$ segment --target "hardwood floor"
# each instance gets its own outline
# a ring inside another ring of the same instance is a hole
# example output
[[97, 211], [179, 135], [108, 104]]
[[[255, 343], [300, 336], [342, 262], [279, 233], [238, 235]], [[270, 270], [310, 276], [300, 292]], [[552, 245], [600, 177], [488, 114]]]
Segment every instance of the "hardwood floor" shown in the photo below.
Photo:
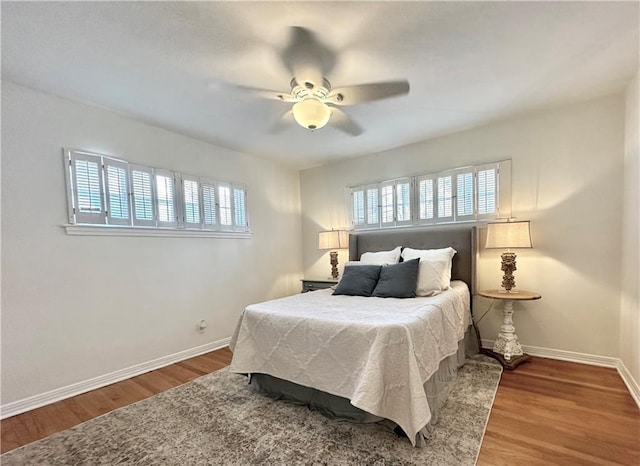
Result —
[[[597, 367], [533, 357], [531, 362], [520, 365], [516, 370], [504, 372], [497, 393], [478, 460], [478, 465], [640, 465], [640, 412], [615, 369]], [[39, 439], [110, 411], [148, 397], [224, 367], [230, 363], [232, 353], [226, 348], [200, 356], [1, 421], [1, 451], [5, 452]]]
[[190, 381], [201, 376], [218, 370], [230, 364], [232, 353], [227, 347], [219, 350], [196, 357], [95, 390], [18, 415], [0, 421], [0, 449], [2, 453], [42, 438], [113, 410], [130, 404]]
[[616, 370], [612, 369], [541, 358], [532, 358], [531, 362], [519, 365], [516, 370], [503, 373], [493, 406], [477, 464], [490, 466], [503, 465], [640, 465], [640, 412]]

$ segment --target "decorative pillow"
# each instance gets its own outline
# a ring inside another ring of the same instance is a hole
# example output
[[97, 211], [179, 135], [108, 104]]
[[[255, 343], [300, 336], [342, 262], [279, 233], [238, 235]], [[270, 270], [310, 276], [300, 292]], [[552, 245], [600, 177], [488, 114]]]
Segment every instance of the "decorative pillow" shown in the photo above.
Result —
[[[342, 281], [344, 277], [344, 271], [345, 271], [347, 267], [352, 267], [350, 266], [356, 267], [366, 265], [373, 265], [371, 264], [363, 264], [362, 262], [358, 261], [347, 261], [344, 266], [343, 272], [339, 275], [338, 282]], [[335, 285], [331, 288], [335, 290]]]
[[416, 296], [416, 289], [418, 277], [420, 259], [415, 259], [399, 263], [382, 267], [376, 287], [373, 291], [372, 296], [377, 297], [412, 298]]
[[361, 296], [370, 297], [372, 292], [376, 286], [382, 266], [378, 265], [351, 265], [347, 264], [344, 269], [342, 278], [337, 285], [333, 295], [340, 295]]
[[361, 255], [360, 262], [365, 264], [382, 265], [387, 265], [396, 264], [400, 261], [401, 247], [398, 247], [394, 249], [389, 251], [371, 252], [366, 252]]
[[420, 258], [420, 263], [417, 288], [416, 293], [417, 296], [432, 296], [450, 288], [452, 258], [457, 253], [455, 249], [450, 247], [441, 249], [418, 250], [409, 248], [405, 248], [402, 252], [402, 256], [405, 261], [417, 258]]

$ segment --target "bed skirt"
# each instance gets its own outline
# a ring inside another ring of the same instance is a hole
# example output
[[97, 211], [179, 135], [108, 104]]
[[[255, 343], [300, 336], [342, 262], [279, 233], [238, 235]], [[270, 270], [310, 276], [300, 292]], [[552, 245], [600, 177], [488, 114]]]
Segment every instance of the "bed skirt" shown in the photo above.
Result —
[[[330, 419], [343, 420], [360, 423], [381, 422], [387, 425], [397, 433], [404, 434], [397, 424], [362, 410], [352, 405], [348, 399], [265, 374], [253, 373], [250, 377], [250, 388], [274, 399], [279, 399], [307, 406], [319, 412]], [[424, 446], [434, 430], [438, 419], [438, 413], [448, 398], [449, 392], [456, 380], [458, 368], [464, 364], [465, 357], [478, 353], [477, 339], [473, 328], [469, 327], [463, 339], [459, 341], [457, 352], [441, 361], [437, 370], [424, 384], [424, 389], [432, 416], [430, 422], [416, 434], [416, 447]]]

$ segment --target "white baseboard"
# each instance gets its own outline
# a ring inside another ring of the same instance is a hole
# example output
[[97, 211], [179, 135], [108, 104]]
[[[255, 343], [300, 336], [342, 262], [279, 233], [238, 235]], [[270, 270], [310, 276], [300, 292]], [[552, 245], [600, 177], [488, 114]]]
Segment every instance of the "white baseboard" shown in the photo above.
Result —
[[617, 370], [635, 401], [638, 407], [640, 408], [640, 386], [637, 381], [635, 381], [632, 375], [622, 360], [618, 360]]
[[0, 406], [0, 419], [6, 418], [74, 396], [121, 381], [193, 357], [225, 347], [230, 343], [230, 337], [156, 359], [142, 363], [107, 374], [59, 388]]
[[[522, 345], [523, 351], [532, 356], [535, 356], [572, 362], [605, 367], [616, 368], [623, 381], [627, 387], [632, 397], [640, 409], [640, 385], [635, 381], [623, 362], [619, 358], [574, 352], [526, 345]], [[482, 346], [489, 349], [493, 348], [494, 341], [482, 339]]]

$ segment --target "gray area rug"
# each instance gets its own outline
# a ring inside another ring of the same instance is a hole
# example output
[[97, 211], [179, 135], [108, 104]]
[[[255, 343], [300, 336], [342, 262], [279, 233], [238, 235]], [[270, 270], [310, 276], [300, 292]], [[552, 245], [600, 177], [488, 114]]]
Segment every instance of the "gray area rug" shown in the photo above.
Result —
[[279, 465], [307, 464], [320, 465], [473, 465], [476, 461], [502, 369], [497, 362], [484, 356], [475, 356], [460, 369], [457, 381], [444, 408], [433, 436], [425, 448], [413, 448], [407, 438], [399, 438], [386, 426], [379, 424], [357, 424], [330, 420], [307, 408], [280, 401], [275, 401], [249, 390], [246, 377], [221, 370], [129, 406], [117, 410], [41, 440], [6, 453], [0, 457], [2, 466], [17, 465], [252, 465], [258, 464]]

